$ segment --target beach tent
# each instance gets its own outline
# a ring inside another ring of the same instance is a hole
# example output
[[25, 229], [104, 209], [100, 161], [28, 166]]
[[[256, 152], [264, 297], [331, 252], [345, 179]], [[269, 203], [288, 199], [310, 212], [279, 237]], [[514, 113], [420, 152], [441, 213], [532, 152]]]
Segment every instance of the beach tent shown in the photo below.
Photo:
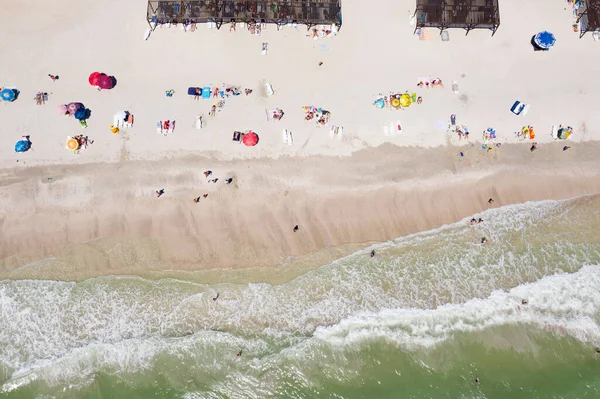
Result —
[[243, 135], [242, 142], [247, 146], [254, 146], [258, 143], [259, 139], [258, 135], [254, 132], [250, 132]]
[[25, 152], [31, 148], [31, 142], [25, 137], [20, 140], [16, 142], [15, 147], [15, 151], [19, 153], [24, 152]]
[[15, 100], [17, 96], [17, 92], [15, 89], [5, 88], [0, 93], [0, 97], [5, 101], [11, 102]]

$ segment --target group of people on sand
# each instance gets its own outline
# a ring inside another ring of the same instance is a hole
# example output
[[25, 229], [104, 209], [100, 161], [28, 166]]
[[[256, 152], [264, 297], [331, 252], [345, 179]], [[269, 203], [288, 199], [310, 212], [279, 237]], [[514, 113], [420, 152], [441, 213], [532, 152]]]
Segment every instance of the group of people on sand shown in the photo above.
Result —
[[[219, 178], [209, 178], [211, 177], [213, 172], [211, 170], [207, 170], [203, 172], [204, 175], [207, 179], [209, 183], [217, 183], [219, 180]], [[195, 203], [199, 203], [203, 197], [203, 199], [207, 199], [208, 195], [210, 194], [206, 193], [201, 196], [200, 196], [193, 198], [193, 202]], [[156, 190], [157, 198], [160, 198], [164, 193], [165, 195], [165, 190], [163, 189], [159, 189], [161, 190]], [[232, 183], [234, 178], [230, 177], [226, 179], [225, 178], [225, 183], [228, 185]]]
[[416, 85], [420, 88], [424, 88], [437, 87], [443, 88], [445, 86], [444, 85], [441, 79], [437, 78], [431, 80], [431, 82], [427, 81], [421, 81]]

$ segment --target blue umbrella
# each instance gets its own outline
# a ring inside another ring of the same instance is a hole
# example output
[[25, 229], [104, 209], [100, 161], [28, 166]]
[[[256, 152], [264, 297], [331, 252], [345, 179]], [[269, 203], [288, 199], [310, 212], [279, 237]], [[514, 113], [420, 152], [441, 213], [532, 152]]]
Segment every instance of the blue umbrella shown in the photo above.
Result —
[[85, 120], [87, 115], [87, 113], [85, 108], [80, 108], [75, 112], [74, 117], [78, 120]]
[[16, 96], [16, 95], [15, 91], [12, 89], [5, 88], [0, 93], [0, 97], [5, 101], [13, 102]]
[[21, 139], [23, 140], [19, 140], [15, 145], [15, 151], [19, 153], [22, 152], [24, 152], [30, 149], [31, 145], [31, 143], [29, 140]]
[[380, 98], [375, 101], [375, 106], [380, 109], [384, 108], [385, 103], [383, 99], [381, 98]]
[[534, 42], [538, 47], [542, 49], [547, 50], [555, 44], [556, 40], [555, 36], [551, 33], [547, 31], [537, 33], [534, 37]]

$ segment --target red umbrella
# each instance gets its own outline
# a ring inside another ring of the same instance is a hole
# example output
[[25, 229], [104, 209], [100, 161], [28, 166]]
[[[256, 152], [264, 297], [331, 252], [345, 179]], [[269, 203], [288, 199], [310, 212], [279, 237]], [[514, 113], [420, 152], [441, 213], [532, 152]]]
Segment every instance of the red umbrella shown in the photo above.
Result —
[[105, 75], [101, 75], [98, 80], [98, 86], [102, 89], [111, 89], [113, 86], [113, 82], [112, 77]]
[[89, 83], [93, 86], [98, 86], [98, 81], [99, 79], [103, 74], [99, 72], [93, 72], [89, 77]]
[[259, 139], [258, 135], [256, 133], [252, 132], [248, 133], [246, 133], [243, 137], [242, 142], [247, 146], [254, 146], [258, 143]]

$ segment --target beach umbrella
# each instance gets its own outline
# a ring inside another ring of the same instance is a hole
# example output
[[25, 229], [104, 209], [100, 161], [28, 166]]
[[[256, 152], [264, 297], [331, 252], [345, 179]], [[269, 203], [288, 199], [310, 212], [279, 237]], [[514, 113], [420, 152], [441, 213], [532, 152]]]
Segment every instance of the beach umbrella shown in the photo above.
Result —
[[375, 101], [375, 106], [379, 109], [385, 108], [384, 107], [385, 103], [384, 99], [380, 98]]
[[112, 77], [105, 75], [103, 75], [98, 78], [98, 87], [102, 88], [103, 89], [111, 89], [113, 86], [113, 82]]
[[67, 105], [63, 104], [57, 106], [57, 112], [62, 115], [64, 115], [68, 112]]
[[79, 147], [79, 142], [75, 139], [73, 137], [69, 137], [66, 143], [66, 148], [73, 151], [77, 150]]
[[243, 137], [242, 142], [247, 146], [254, 146], [258, 143], [259, 139], [258, 135], [256, 133], [252, 132], [248, 133], [246, 133]]
[[87, 116], [87, 110], [84, 108], [80, 108], [75, 111], [74, 116], [77, 120], [85, 120]]
[[15, 151], [19, 153], [24, 152], [30, 149], [31, 145], [31, 143], [29, 140], [25, 139], [20, 139], [15, 145]]
[[71, 114], [75, 114], [76, 111], [84, 107], [83, 106], [81, 103], [77, 103], [73, 102], [67, 105], [67, 111]]
[[89, 76], [88, 80], [91, 86], [98, 86], [98, 81], [99, 79], [103, 74], [99, 72], [94, 72]]
[[540, 32], [535, 35], [533, 40], [536, 46], [537, 46], [542, 49], [547, 50], [555, 44], [556, 40], [555, 36], [551, 33], [547, 31], [542, 31], [544, 32]]
[[15, 90], [6, 88], [0, 92], [0, 96], [2, 99], [2, 100], [11, 102], [15, 100], [16, 95]]
[[391, 104], [394, 108], [398, 108], [401, 104], [399, 99], [398, 98], [394, 98], [391, 100]]
[[400, 99], [400, 105], [404, 107], [407, 107], [411, 105], [412, 101], [411, 97], [409, 94], [405, 93], [404, 95], [403, 93]]

